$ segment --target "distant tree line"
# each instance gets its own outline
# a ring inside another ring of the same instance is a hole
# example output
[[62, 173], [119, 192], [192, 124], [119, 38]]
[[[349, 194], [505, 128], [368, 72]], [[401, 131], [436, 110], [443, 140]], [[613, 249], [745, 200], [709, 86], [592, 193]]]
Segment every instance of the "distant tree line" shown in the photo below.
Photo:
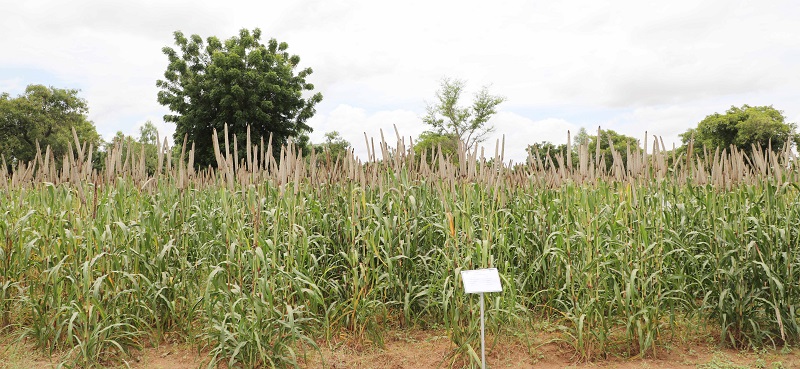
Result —
[[[744, 105], [740, 107], [733, 106], [723, 114], [715, 113], [706, 117], [694, 128], [689, 129], [681, 135], [682, 145], [676, 149], [676, 154], [686, 154], [690, 145], [694, 148], [692, 155], [703, 157], [708, 152], [713, 153], [717, 148], [729, 150], [732, 146], [750, 156], [755, 148], [762, 151], [770, 150], [781, 151], [788, 145], [800, 148], [800, 135], [797, 131], [797, 124], [786, 122], [785, 114], [771, 106], [754, 106]], [[620, 134], [612, 130], [600, 130], [599, 135], [589, 135], [585, 128], [580, 128], [570, 148], [565, 144], [557, 145], [546, 141], [529, 145], [527, 150], [532, 159], [541, 161], [543, 164], [558, 167], [559, 163], [555, 158], [560, 155], [566, 160], [567, 155], [571, 155], [573, 164], [578, 161], [578, 147], [588, 142], [588, 151], [591, 155], [596, 153], [598, 137], [600, 138], [600, 152], [608, 170], [613, 163], [611, 146], [620, 155], [623, 163], [627, 163], [628, 148], [638, 147], [640, 143], [636, 138]]]

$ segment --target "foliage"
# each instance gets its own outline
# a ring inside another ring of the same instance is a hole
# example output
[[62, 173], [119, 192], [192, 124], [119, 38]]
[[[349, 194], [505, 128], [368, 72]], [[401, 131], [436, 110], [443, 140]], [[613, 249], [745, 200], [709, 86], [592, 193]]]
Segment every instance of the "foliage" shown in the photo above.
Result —
[[[715, 354], [712, 360], [706, 363], [701, 364], [697, 365], [697, 369], [750, 369], [751, 367], [747, 365], [741, 365], [733, 362], [728, 358], [723, 355]], [[763, 368], [766, 366], [760, 366], [756, 364], [755, 368]]]
[[[627, 163], [628, 159], [627, 154], [632, 148], [638, 148], [639, 143], [637, 139], [626, 135], [620, 134], [612, 130], [600, 130], [599, 143], [600, 141], [600, 152], [601, 158], [596, 160], [602, 160], [605, 164], [605, 169], [610, 169], [614, 161], [613, 152], [619, 154], [623, 163]], [[598, 136], [588, 136], [588, 152], [595, 154], [597, 149]]]
[[568, 150], [567, 145], [565, 144], [556, 145], [548, 141], [543, 141], [528, 146], [526, 150], [529, 156], [529, 160], [533, 163], [541, 163], [542, 168], [548, 169], [553, 168], [560, 168], [562, 164], [556, 158], [560, 156], [565, 159], [567, 155], [573, 155], [573, 150]]
[[[787, 123], [782, 112], [770, 106], [750, 106], [745, 104], [741, 107], [733, 106], [723, 114], [715, 113], [704, 118], [696, 128], [690, 129], [680, 135], [685, 147], [694, 138], [694, 147], [699, 148], [706, 147], [713, 150], [715, 148], [727, 149], [731, 146], [735, 146], [746, 153], [751, 155], [753, 146], [765, 151], [770, 147], [776, 151], [781, 151], [787, 143], [796, 145], [800, 144], [800, 134], [796, 132], [797, 127], [795, 123]], [[696, 150], [697, 154], [702, 154], [702, 150]]]
[[465, 87], [465, 82], [461, 80], [444, 78], [441, 82], [440, 89], [435, 92], [436, 101], [432, 104], [427, 104], [426, 109], [427, 113], [422, 122], [430, 125], [437, 134], [457, 137], [465, 143], [468, 152], [475, 146], [484, 141], [493, 130], [492, 126], [487, 125], [489, 120], [496, 112], [496, 107], [505, 100], [504, 96], [490, 95], [487, 87], [483, 87], [475, 96], [472, 105], [468, 107], [459, 106], [459, 101]]
[[436, 155], [440, 152], [445, 157], [449, 157], [453, 161], [458, 159], [458, 148], [459, 141], [457, 136], [453, 134], [439, 133], [432, 131], [426, 131], [421, 133], [418, 139], [414, 144], [413, 148], [415, 155], [420, 156], [424, 153], [429, 163], [434, 160]]
[[178, 50], [168, 47], [162, 48], [169, 61], [163, 80], [157, 80], [159, 103], [168, 107], [174, 113], [164, 116], [165, 121], [176, 123], [175, 142], [183, 142], [184, 136], [188, 136], [188, 142], [195, 142], [195, 162], [201, 166], [216, 165], [211, 137], [213, 129], [222, 132], [226, 123], [236, 137], [243, 158], [248, 125], [252, 130], [254, 140], [272, 138], [274, 146], [278, 147], [287, 143], [291, 137], [299, 137], [312, 130], [305, 122], [315, 113], [315, 105], [322, 100], [322, 95], [318, 93], [303, 98], [304, 91], [313, 91], [314, 86], [305, 80], [313, 71], [308, 68], [295, 72], [301, 58], [287, 53], [288, 44], [271, 39], [265, 45], [260, 42], [261, 34], [260, 28], [250, 31], [242, 29], [237, 37], [233, 37], [223, 42], [215, 37], [208, 37], [205, 43], [198, 34], [187, 38], [179, 31], [173, 33]]
[[142, 144], [147, 144], [155, 146], [158, 146], [159, 135], [156, 126], [148, 119], [139, 130], [139, 137], [138, 142]]
[[585, 127], [581, 127], [575, 136], [573, 140], [572, 147], [573, 151], [577, 151], [578, 148], [582, 145], [588, 145], [590, 141], [590, 137]]
[[318, 151], [331, 158], [331, 160], [335, 160], [344, 156], [351, 149], [351, 145], [348, 141], [341, 137], [339, 131], [332, 131], [325, 134], [325, 140], [322, 144], [316, 145], [314, 148]]
[[0, 151], [9, 165], [21, 161], [32, 161], [37, 153], [37, 142], [44, 156], [45, 148], [49, 146], [56, 161], [60, 163], [68, 151], [69, 145], [75, 146], [72, 128], [74, 128], [80, 140], [97, 148], [102, 141], [93, 123], [87, 119], [88, 107], [86, 101], [78, 96], [78, 90], [57, 88], [40, 85], [28, 85], [24, 93], [14, 98], [5, 93], [0, 96]]

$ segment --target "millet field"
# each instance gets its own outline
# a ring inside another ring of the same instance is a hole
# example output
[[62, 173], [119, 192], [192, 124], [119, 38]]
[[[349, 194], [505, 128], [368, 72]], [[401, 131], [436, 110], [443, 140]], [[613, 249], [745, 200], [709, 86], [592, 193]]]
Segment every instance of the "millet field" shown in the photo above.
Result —
[[719, 344], [741, 349], [797, 344], [800, 336], [800, 175], [794, 153], [755, 150], [751, 157], [735, 149], [711, 151], [696, 147], [678, 155], [655, 142], [628, 149], [625, 162], [615, 151], [613, 164], [580, 146], [577, 161], [559, 155], [512, 166], [502, 162], [502, 147], [491, 157], [463, 150], [453, 159], [438, 154], [416, 157], [400, 138], [392, 148], [382, 139], [366, 161], [317, 153], [300, 158], [293, 147], [274, 148], [260, 140], [244, 148], [230, 147], [220, 135], [216, 152], [218, 168], [196, 169], [189, 148], [174, 157], [164, 144], [155, 173], [146, 172], [143, 155], [118, 145], [107, 153], [101, 171], [92, 168], [93, 148], [79, 145], [58, 163], [46, 148], [34, 161], [0, 169], [0, 332], [26, 339], [47, 355], [58, 353], [67, 367], [101, 366], [128, 362], [132, 353], [170, 337], [188, 343], [204, 354], [208, 367], [294, 367], [323, 342], [344, 338], [380, 348], [388, 328], [444, 329], [454, 348], [447, 366], [480, 366], [478, 299], [463, 292], [460, 270], [494, 267], [500, 271], [504, 292], [487, 295], [487, 331], [490, 337], [526, 335], [544, 320], [556, 328], [554, 338], [574, 352], [576, 360], [596, 360], [612, 355], [657, 356], [668, 338], [692, 325], [712, 329]]

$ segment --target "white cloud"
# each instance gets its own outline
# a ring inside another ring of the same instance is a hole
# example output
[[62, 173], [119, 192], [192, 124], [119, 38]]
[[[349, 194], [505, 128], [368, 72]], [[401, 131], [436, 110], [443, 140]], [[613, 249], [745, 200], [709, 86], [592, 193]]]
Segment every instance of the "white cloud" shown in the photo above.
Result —
[[[414, 136], [424, 129], [418, 116], [444, 76], [466, 79], [470, 87], [492, 84], [491, 91], [509, 98], [494, 121], [499, 134], [506, 133], [506, 157], [517, 157], [531, 141], [522, 136], [545, 136], [543, 131], [519, 131], [549, 125], [558, 133], [551, 140], [567, 136], [564, 128], [584, 125], [591, 133], [598, 125], [640, 138], [645, 130], [676, 142], [677, 135], [714, 111], [723, 111], [731, 105], [776, 105], [795, 121], [800, 120], [798, 85], [800, 61], [800, 3], [793, 1], [706, 1], [680, 0], [665, 2], [568, 0], [549, 2], [421, 1], [390, 3], [363, 0], [343, 3], [323, 1], [163, 1], [149, 0], [121, 3], [93, 0], [66, 2], [32, 0], [7, 3], [0, 17], [0, 34], [8, 35], [0, 59], [0, 89], [13, 91], [33, 81], [3, 70], [32, 69], [54, 77], [57, 87], [81, 88], [90, 105], [90, 117], [106, 138], [118, 130], [134, 135], [138, 126], [150, 118], [165, 135], [175, 127], [161, 121], [166, 109], [157, 104], [155, 81], [162, 77], [167, 62], [160, 49], [173, 44], [172, 31], [228, 38], [242, 28], [262, 28], [265, 40], [273, 37], [290, 44], [289, 52], [301, 55], [302, 66], [315, 69], [310, 79], [326, 98], [310, 124], [316, 129], [312, 138], [320, 141], [323, 133], [337, 128], [357, 149], [363, 145], [363, 132], [379, 126], [394, 141], [393, 121], [404, 136]], [[569, 117], [599, 110], [613, 115], [578, 121]], [[503, 108], [521, 112], [515, 117]]]

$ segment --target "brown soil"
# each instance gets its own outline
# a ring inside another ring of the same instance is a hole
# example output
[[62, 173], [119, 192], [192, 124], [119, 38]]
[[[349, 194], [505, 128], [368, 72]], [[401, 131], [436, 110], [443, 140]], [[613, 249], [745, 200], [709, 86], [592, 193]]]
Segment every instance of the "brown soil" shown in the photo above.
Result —
[[[520, 369], [571, 368], [578, 369], [599, 368], [603, 369], [610, 368], [630, 369], [637, 368], [666, 369], [739, 369], [748, 368], [761, 369], [800, 368], [800, 356], [789, 350], [771, 350], [758, 353], [723, 349], [715, 346], [696, 342], [679, 345], [667, 350], [660, 350], [655, 358], [625, 358], [615, 357], [589, 362], [577, 361], [574, 351], [556, 343], [526, 345], [516, 340], [510, 339], [505, 342], [488, 343], [486, 355], [487, 367], [495, 369], [504, 368]], [[356, 345], [342, 343], [321, 347], [324, 366], [318, 353], [303, 363], [302, 368], [329, 368], [334, 369], [355, 368], [378, 369], [427, 368], [461, 368], [465, 362], [453, 359], [452, 355], [454, 347], [444, 332], [397, 331], [388, 333], [384, 349], [371, 348], [361, 349]], [[546, 342], [542, 337], [537, 337], [536, 342]]]
[[[554, 343], [526, 345], [514, 339], [491, 343], [487, 349], [487, 368], [528, 368], [537, 369], [552, 368], [599, 369], [614, 368], [628, 369], [639, 368], [664, 369], [740, 369], [745, 368], [764, 369], [800, 368], [800, 356], [791, 350], [771, 350], [760, 352], [740, 352], [696, 342], [682, 344], [658, 352], [657, 358], [622, 358], [616, 357], [590, 362], [578, 362], [573, 352], [562, 345]], [[319, 345], [321, 354], [313, 350], [306, 350], [306, 358], [301, 360], [301, 368], [326, 368], [337, 369], [354, 368], [377, 369], [428, 368], [461, 368], [465, 362], [453, 358], [453, 346], [443, 331], [393, 331], [386, 335], [383, 350], [370, 345], [360, 345], [347, 340]], [[134, 355], [129, 361], [130, 367], [136, 369], [150, 368], [157, 369], [193, 369], [206, 366], [205, 357], [190, 347], [183, 345], [162, 344], [157, 348], [148, 348]], [[0, 369], [45, 368], [55, 368], [55, 363], [39, 355], [25, 344], [0, 340]]]
[[197, 351], [185, 346], [163, 345], [157, 348], [148, 348], [135, 357], [136, 361], [130, 368], [167, 369], [196, 369], [200, 367], [203, 361], [202, 357], [198, 355]]

